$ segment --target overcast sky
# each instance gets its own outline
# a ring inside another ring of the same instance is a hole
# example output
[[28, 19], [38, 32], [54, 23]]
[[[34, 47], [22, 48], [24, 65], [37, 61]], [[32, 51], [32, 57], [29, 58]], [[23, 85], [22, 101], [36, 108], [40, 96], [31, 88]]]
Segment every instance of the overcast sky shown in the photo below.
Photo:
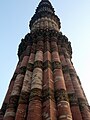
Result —
[[[9, 84], [14, 72], [18, 59], [17, 54], [18, 46], [21, 40], [29, 31], [29, 22], [34, 13], [37, 6], [40, 1], [41, 0], [0, 0], [0, 57], [1, 55], [0, 60], [0, 108], [3, 101]], [[76, 68], [77, 73], [80, 78], [82, 85], [86, 95], [89, 102], [90, 104], [90, 0], [51, 0], [51, 2], [54, 8], [55, 8], [56, 14], [57, 14], [61, 21], [61, 30], [68, 38], [70, 42], [71, 40], [73, 51], [73, 58], [72, 60], [74, 64], [75, 70]]]

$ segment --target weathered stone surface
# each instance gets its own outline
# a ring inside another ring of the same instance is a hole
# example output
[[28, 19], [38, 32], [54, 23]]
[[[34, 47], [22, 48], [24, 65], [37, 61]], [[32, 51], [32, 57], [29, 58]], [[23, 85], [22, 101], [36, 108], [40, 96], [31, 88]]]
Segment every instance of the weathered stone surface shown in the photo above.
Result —
[[54, 75], [55, 87], [56, 90], [65, 89], [66, 90], [65, 82], [64, 79], [63, 74], [61, 69], [57, 69], [55, 70], [54, 71]]
[[42, 89], [42, 79], [43, 75], [42, 72], [43, 74], [42, 69], [38, 68], [35, 68], [33, 72], [32, 78], [31, 89], [38, 88], [38, 89]]
[[[45, 38], [44, 48], [44, 52], [45, 52], [49, 51], [50, 53], [50, 47], [49, 38], [47, 39]], [[49, 41], [46, 41], [47, 40]]]
[[79, 107], [80, 106], [74, 105], [76, 106], [71, 106], [71, 108], [72, 116], [73, 120], [83, 120], [81, 114]]
[[38, 100], [42, 100], [42, 90], [37, 88], [33, 89], [30, 91], [29, 101], [32, 101], [37, 99]]
[[32, 72], [28, 70], [27, 69], [24, 79], [22, 89], [22, 91], [28, 92], [29, 93], [30, 92], [31, 84], [32, 76]]
[[52, 99], [54, 102], [54, 90], [50, 88], [46, 89], [43, 89], [42, 94], [43, 92], [42, 96], [44, 102], [45, 101], [49, 99]]
[[78, 81], [77, 76], [73, 75], [75, 76], [71, 76], [71, 81], [72, 79], [73, 85], [78, 99], [79, 98], [84, 98], [84, 95], [81, 87]]
[[56, 61], [60, 62], [60, 58], [59, 57], [58, 52], [54, 51], [53, 53], [52, 51], [52, 62]]
[[19, 104], [28, 104], [29, 100], [29, 95], [30, 93], [23, 91], [25, 92], [22, 91], [20, 95], [19, 102]]
[[65, 66], [62, 66], [63, 73], [66, 74], [64, 73], [69, 73], [69, 69], [68, 65], [63, 65]]
[[28, 63], [29, 63], [33, 64], [34, 62], [35, 54], [33, 53], [31, 53], [29, 59]]
[[19, 107], [18, 107], [16, 115], [15, 120], [26, 120], [27, 115], [26, 117], [27, 113], [27, 104], [19, 104]]
[[62, 102], [58, 103], [57, 107], [58, 113], [58, 119], [64, 120], [62, 119], [67, 120], [69, 119], [72, 120], [72, 117], [69, 105], [70, 104], [66, 101], [60, 101]]
[[21, 74], [17, 74], [19, 75], [17, 76], [14, 84], [13, 89], [11, 93], [12, 97], [14, 95], [17, 95], [17, 97], [20, 93], [22, 86], [24, 77], [25, 76]]
[[48, 89], [49, 88], [54, 89], [54, 88], [53, 75], [51, 69], [49, 68], [45, 70], [44, 70], [43, 83], [43, 89]]
[[27, 70], [31, 71], [32, 73], [34, 66], [34, 64], [30, 63], [28, 63], [27, 66]]
[[34, 68], [38, 68], [36, 67], [41, 68], [43, 67], [42, 61], [35, 61], [34, 64]]
[[43, 52], [42, 51], [38, 51], [36, 52], [35, 61], [43, 61]]
[[[57, 43], [55, 42], [51, 42], [51, 52], [57, 51], [58, 53], [58, 50]], [[56, 39], [57, 39], [57, 38], [56, 37]]]
[[15, 110], [13, 108], [9, 108], [9, 110], [8, 108], [4, 116], [4, 120], [14, 120], [15, 118]]
[[66, 73], [65, 71], [64, 76], [66, 87], [68, 94], [71, 93], [75, 93], [75, 92], [72, 80], [71, 79], [70, 75], [67, 71]]
[[62, 62], [55, 61], [53, 62], [52, 63], [52, 67], [53, 71], [55, 69], [61, 69], [62, 68], [61, 63]]
[[49, 61], [51, 61], [51, 53], [48, 51], [47, 50], [44, 54], [44, 59], [43, 60], [44, 62], [48, 60]]
[[26, 66], [24, 66], [20, 68], [20, 70], [19, 74], [21, 74], [25, 75], [26, 71]]
[[78, 101], [75, 93], [69, 93], [68, 95], [69, 101], [71, 106], [77, 106], [78, 105]]
[[62, 66], [66, 66], [67, 64], [66, 60], [64, 56], [65, 55], [60, 55], [60, 58]]
[[44, 120], [51, 120], [49, 119], [53, 120], [57, 120], [56, 106], [54, 102], [55, 101], [53, 101], [50, 99], [49, 99], [45, 101], [44, 100], [43, 105], [42, 118]]
[[68, 97], [67, 92], [63, 89], [59, 89], [61, 90], [56, 90], [55, 93], [55, 95], [57, 102], [64, 101], [68, 101]]
[[78, 77], [71, 60], [72, 56], [72, 51], [71, 44], [66, 36], [59, 32], [60, 27], [60, 22], [59, 18], [55, 15], [54, 9], [49, 0], [41, 0], [41, 1], [39, 5], [36, 10], [35, 14], [32, 18], [30, 22], [30, 26], [31, 30], [25, 37], [25, 38], [21, 40], [21, 42], [19, 46], [18, 53], [19, 61], [13, 76], [10, 83], [9, 88], [1, 109], [0, 114], [0, 120], [90, 120], [90, 109], [81, 85], [80, 79]]
[[37, 46], [36, 50], [39, 51], [43, 51], [44, 47], [43, 42], [43, 36], [39, 38], [38, 37], [37, 41], [38, 39]]
[[36, 44], [34, 42], [31, 48], [31, 53], [35, 54], [36, 50]]
[[22, 66], [26, 67], [28, 62], [29, 56], [24, 56], [23, 61], [22, 59], [21, 66], [19, 67], [24, 67]]
[[37, 100], [32, 100], [34, 101], [30, 101], [28, 109], [28, 113], [27, 120], [42, 120], [42, 105], [41, 101]]
[[51, 62], [47, 60], [47, 62], [46, 60], [43, 64], [43, 68], [44, 70], [49, 68], [52, 69]]

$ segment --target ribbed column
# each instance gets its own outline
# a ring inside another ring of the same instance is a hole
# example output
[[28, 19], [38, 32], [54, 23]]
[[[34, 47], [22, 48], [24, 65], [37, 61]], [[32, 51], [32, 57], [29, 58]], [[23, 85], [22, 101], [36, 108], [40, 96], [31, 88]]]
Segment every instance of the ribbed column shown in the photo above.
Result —
[[60, 51], [60, 58], [61, 60], [63, 73], [65, 82], [68, 95], [70, 104], [70, 106], [72, 114], [73, 120], [82, 120], [82, 117], [80, 112], [79, 107], [77, 103], [77, 99], [73, 84], [69, 73], [69, 67], [67, 66], [70, 66], [67, 60], [71, 61], [70, 60], [70, 58], [68, 54], [65, 56], [64, 57], [66, 49], [67, 48], [61, 48], [59, 49]]
[[34, 62], [35, 50], [35, 44], [33, 44], [32, 47], [33, 51], [31, 51], [31, 52], [27, 66], [27, 68], [24, 79], [21, 92], [19, 100], [19, 104], [17, 110], [15, 120], [26, 120], [27, 115], [27, 111], [29, 99], [30, 90], [31, 88], [30, 89], [31, 85], [30, 87], [32, 76], [33, 66]]
[[57, 120], [56, 115], [56, 108], [54, 96], [54, 89], [53, 74], [51, 68], [52, 68], [51, 65], [51, 58], [50, 47], [49, 38], [45, 38], [44, 49], [44, 62], [43, 60], [44, 64], [44, 70], [43, 85], [43, 111], [42, 116], [43, 114], [43, 120]]
[[[70, 75], [73, 85], [75, 92], [78, 102], [79, 108], [81, 112], [82, 118], [84, 120], [90, 120], [90, 114], [88, 106], [87, 101], [84, 94], [83, 95], [83, 91], [79, 80], [75, 70], [69, 58], [66, 58], [67, 63], [69, 67], [69, 71]], [[76, 113], [75, 111], [75, 108], [72, 109], [74, 113], [74, 118]], [[66, 54], [68, 54], [67, 51]]]
[[18, 74], [19, 70], [20, 71], [19, 67], [20, 69], [20, 61], [17, 65], [16, 69], [12, 78], [9, 85], [8, 90], [3, 103], [1, 110], [3, 115], [4, 115], [7, 108], [7, 106], [9, 102], [10, 95], [12, 91], [13, 87], [16, 77]]
[[18, 104], [18, 101], [20, 94], [23, 82], [25, 71], [26, 73], [26, 68], [29, 56], [25, 55], [23, 58], [22, 62], [21, 63], [20, 69], [20, 73], [18, 74], [14, 83], [14, 84], [10, 97], [8, 107], [6, 111], [4, 116], [4, 120], [14, 120], [15, 118], [15, 116]]
[[28, 113], [27, 120], [42, 120], [42, 102], [41, 98], [42, 94], [42, 87], [43, 73], [42, 67], [43, 59], [43, 41], [41, 37], [36, 41], [38, 41], [37, 44], [36, 49], [36, 53], [34, 63], [34, 68], [32, 76], [31, 87], [30, 96], [29, 100], [30, 102], [29, 101]]
[[53, 71], [54, 75], [54, 80], [55, 84], [54, 82], [55, 86], [55, 94], [57, 105], [58, 119], [61, 120], [72, 120], [72, 117], [70, 109], [70, 105], [69, 105], [67, 93], [64, 79], [63, 74], [61, 67], [61, 62], [59, 56], [57, 44], [55, 41], [57, 40], [57, 38], [53, 38], [50, 40], [55, 40], [51, 42], [52, 56]]

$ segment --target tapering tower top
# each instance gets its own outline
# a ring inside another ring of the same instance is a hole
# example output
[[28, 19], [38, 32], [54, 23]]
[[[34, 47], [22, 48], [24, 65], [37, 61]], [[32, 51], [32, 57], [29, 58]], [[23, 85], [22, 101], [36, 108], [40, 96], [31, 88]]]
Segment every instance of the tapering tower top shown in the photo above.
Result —
[[53, 29], [59, 31], [60, 29], [60, 20], [57, 16], [56, 14], [55, 16], [55, 12], [53, 7], [49, 0], [41, 0], [41, 1], [36, 9], [36, 11], [30, 22], [30, 26], [29, 24], [31, 31], [34, 31], [38, 29], [51, 29], [52, 30]]

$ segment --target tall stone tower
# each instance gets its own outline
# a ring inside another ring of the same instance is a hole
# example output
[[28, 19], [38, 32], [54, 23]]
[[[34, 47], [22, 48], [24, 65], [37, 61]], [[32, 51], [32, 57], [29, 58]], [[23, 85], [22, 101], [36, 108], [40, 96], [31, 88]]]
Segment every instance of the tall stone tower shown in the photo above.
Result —
[[19, 44], [18, 54], [19, 60], [16, 69], [12, 78], [4, 101], [2, 107], [0, 111], [0, 120], [90, 120], [90, 111], [88, 103], [83, 90], [78, 76], [74, 68], [73, 64], [71, 60], [72, 56], [72, 52], [71, 43], [69, 42], [67, 37], [61, 33], [60, 29], [61, 27], [60, 20], [55, 14], [54, 8], [52, 6], [49, 0], [41, 0], [41, 1], [38, 6], [35, 13], [30, 22], [30, 33], [27, 34], [23, 40], [22, 38], [20, 45]]

